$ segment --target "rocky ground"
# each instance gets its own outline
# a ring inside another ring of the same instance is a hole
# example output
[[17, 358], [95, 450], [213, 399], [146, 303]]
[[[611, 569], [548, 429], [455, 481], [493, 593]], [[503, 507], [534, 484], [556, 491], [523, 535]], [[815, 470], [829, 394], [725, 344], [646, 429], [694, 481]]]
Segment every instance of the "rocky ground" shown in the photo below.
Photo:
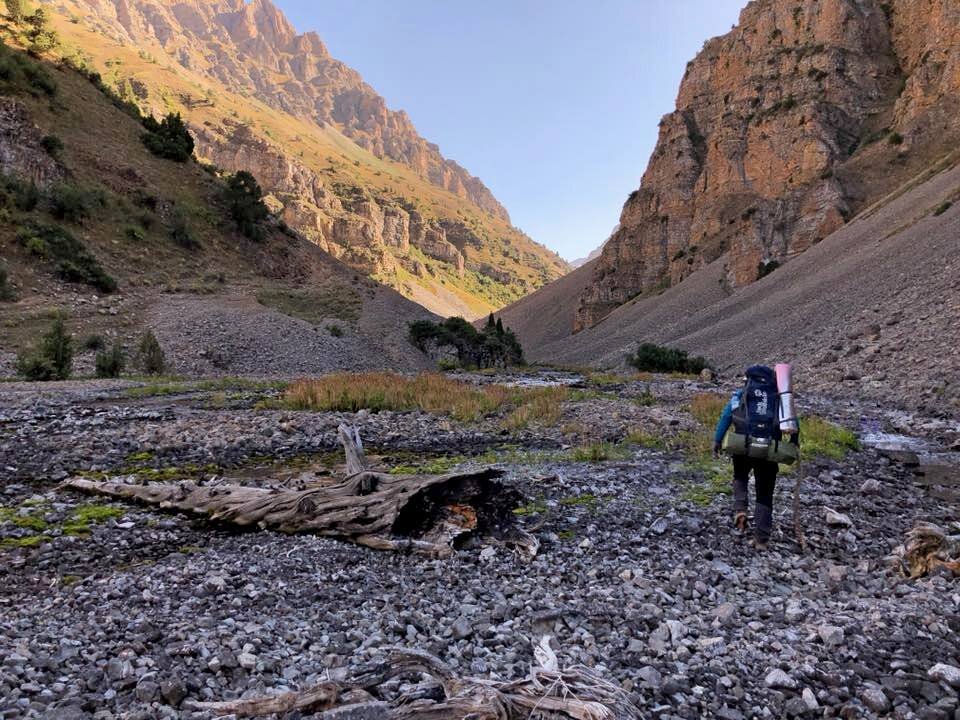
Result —
[[[711, 388], [683, 380], [659, 379], [575, 390], [557, 425], [507, 432], [495, 417], [470, 426], [424, 413], [300, 413], [264, 408], [279, 391], [274, 384], [242, 382], [135, 390], [129, 381], [0, 386], [0, 559], [0, 718], [207, 718], [193, 703], [296, 688], [349, 673], [350, 667], [395, 645], [430, 651], [464, 675], [508, 679], [525, 676], [533, 659], [531, 643], [552, 634], [562, 664], [587, 664], [621, 683], [647, 718], [839, 717], [960, 718], [960, 588], [947, 574], [906, 582], [891, 572], [885, 559], [917, 520], [956, 521], [956, 507], [917, 482], [903, 455], [867, 448], [840, 459], [807, 458], [801, 470], [805, 552], [794, 540], [790, 499], [796, 473], [778, 483], [775, 537], [768, 552], [757, 552], [730, 527], [729, 498], [708, 482], [681, 449], [620, 442], [633, 430], [660, 437], [705, 431], [686, 409], [692, 395]], [[386, 465], [497, 462], [530, 500], [519, 516], [541, 539], [539, 556], [525, 563], [504, 546], [481, 542], [443, 560], [373, 551], [327, 539], [232, 530], [206, 521], [57, 491], [57, 482], [75, 473], [136, 474], [157, 480], [226, 477], [248, 484], [282, 484], [329, 471], [337, 461], [335, 430], [344, 419], [359, 426], [369, 452]], [[955, 463], [960, 427], [878, 408], [808, 398], [803, 407], [869, 432], [913, 430], [939, 457]], [[583, 461], [569, 446], [607, 440], [607, 461]]]

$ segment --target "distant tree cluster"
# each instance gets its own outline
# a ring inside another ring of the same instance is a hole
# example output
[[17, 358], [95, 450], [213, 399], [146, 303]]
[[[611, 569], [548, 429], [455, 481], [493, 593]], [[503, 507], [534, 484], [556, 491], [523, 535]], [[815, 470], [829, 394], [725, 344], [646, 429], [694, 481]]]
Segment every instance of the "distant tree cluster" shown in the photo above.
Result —
[[147, 131], [142, 137], [144, 144], [154, 155], [179, 162], [185, 162], [191, 158], [195, 145], [193, 138], [182, 118], [181, 113], [171, 113], [158, 122], [152, 115], [144, 117], [141, 122]]
[[639, 371], [652, 372], [673, 372], [697, 374], [708, 367], [708, 361], [702, 357], [689, 357], [686, 351], [657, 345], [652, 343], [642, 343], [638, 348], [635, 354], [627, 354], [627, 363]]
[[523, 350], [514, 333], [491, 314], [483, 330], [479, 331], [470, 323], [461, 317], [452, 317], [438, 323], [425, 320], [417, 321], [410, 325], [410, 338], [414, 345], [423, 351], [428, 351], [428, 344], [432, 343], [439, 348], [449, 347], [455, 350], [459, 365], [466, 368], [478, 368], [501, 367], [524, 364]]

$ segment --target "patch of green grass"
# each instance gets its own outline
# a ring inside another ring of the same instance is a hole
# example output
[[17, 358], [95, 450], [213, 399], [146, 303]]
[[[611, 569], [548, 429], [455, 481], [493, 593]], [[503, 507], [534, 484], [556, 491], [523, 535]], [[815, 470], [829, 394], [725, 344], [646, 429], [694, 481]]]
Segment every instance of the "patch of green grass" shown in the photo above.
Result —
[[184, 545], [177, 549], [179, 553], [188, 555], [202, 553], [203, 549], [197, 546], [191, 545]]
[[951, 208], [953, 203], [949, 201], [945, 201], [938, 206], [933, 212], [933, 216], [939, 216], [943, 214]]
[[559, 504], [565, 507], [584, 507], [593, 510], [602, 502], [601, 498], [589, 493], [564, 497], [559, 500]]
[[307, 290], [264, 289], [258, 292], [256, 296], [258, 302], [264, 306], [272, 308], [282, 313], [305, 321], [315, 325], [322, 325], [326, 320], [335, 319], [350, 321], [358, 319], [362, 306], [362, 299], [356, 290], [347, 286]]
[[278, 380], [267, 380], [236, 377], [223, 377], [213, 379], [189, 382], [178, 379], [167, 379], [124, 390], [124, 396], [131, 398], [139, 398], [185, 394], [196, 392], [253, 391], [282, 391], [290, 384], [286, 381]]
[[19, 515], [12, 519], [12, 523], [17, 527], [34, 531], [39, 533], [47, 529], [49, 524], [42, 518], [32, 515], [23, 516]]
[[142, 451], [129, 454], [126, 458], [127, 463], [141, 463], [148, 462], [154, 458], [153, 452], [149, 451]]
[[418, 474], [437, 475], [441, 475], [447, 473], [455, 467], [465, 462], [466, 458], [463, 456], [441, 456], [415, 464], [401, 464], [394, 467], [389, 471], [390, 474], [403, 475], [414, 475]]
[[82, 579], [81, 576], [69, 574], [61, 576], [60, 580], [61, 584], [68, 587], [78, 582]]
[[729, 464], [720, 461], [708, 460], [688, 463], [685, 467], [701, 475], [704, 480], [687, 485], [681, 493], [681, 499], [692, 502], [700, 506], [707, 506], [719, 495], [732, 495], [732, 470]]
[[18, 538], [3, 538], [0, 542], [0, 547], [5, 549], [22, 548], [31, 548], [36, 547], [45, 542], [50, 541], [51, 537], [44, 535], [36, 535]]
[[577, 535], [576, 531], [572, 529], [567, 529], [559, 532], [558, 535], [559, 538], [564, 541], [571, 541], [575, 539]]
[[656, 399], [648, 386], [639, 394], [632, 399], [634, 403], [642, 407], [649, 407], [655, 405]]
[[511, 512], [518, 516], [525, 516], [542, 514], [546, 513], [548, 509], [543, 497], [541, 497], [525, 505], [516, 508]]
[[630, 454], [628, 450], [608, 442], [595, 442], [588, 445], [573, 448], [570, 452], [569, 458], [576, 462], [602, 462], [614, 460], [624, 460], [629, 458]]
[[104, 522], [108, 520], [121, 517], [124, 513], [123, 509], [115, 506], [92, 504], [86, 504], [75, 508], [67, 521], [63, 523], [62, 530], [65, 535], [80, 536], [89, 534], [91, 526]]
[[633, 429], [624, 439], [624, 444], [635, 445], [645, 448], [665, 450], [670, 448], [670, 443], [667, 437], [663, 435], [647, 431], [643, 429]]
[[800, 419], [801, 452], [806, 456], [818, 456], [830, 458], [836, 460], [842, 460], [848, 452], [859, 450], [860, 446], [856, 435], [853, 431], [830, 422], [818, 416], [809, 416]]

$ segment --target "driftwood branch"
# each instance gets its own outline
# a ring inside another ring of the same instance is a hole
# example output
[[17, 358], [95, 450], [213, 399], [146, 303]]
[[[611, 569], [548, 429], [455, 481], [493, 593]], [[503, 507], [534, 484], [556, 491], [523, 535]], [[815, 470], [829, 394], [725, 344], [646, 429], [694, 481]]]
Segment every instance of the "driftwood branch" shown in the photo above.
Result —
[[[228, 702], [194, 702], [192, 708], [212, 712], [217, 716], [259, 717], [295, 709], [324, 712], [323, 718], [374, 718], [386, 720], [460, 720], [466, 717], [485, 720], [638, 720], [642, 713], [619, 686], [585, 666], [557, 669], [555, 656], [549, 653], [549, 663], [533, 668], [527, 678], [510, 682], [500, 682], [479, 678], [458, 678], [444, 662], [428, 653], [393, 648], [386, 650], [382, 660], [358, 670], [348, 681], [322, 683], [301, 691]], [[400, 696], [381, 697], [378, 688], [390, 680], [401, 677], [422, 682], [418, 685], [410, 683]], [[549, 640], [545, 638], [537, 655], [540, 659]]]
[[919, 523], [906, 533], [904, 543], [894, 551], [893, 559], [897, 568], [903, 576], [913, 579], [922, 577], [944, 567], [956, 575], [960, 575], [960, 527], [954, 522], [953, 534], [943, 527], [930, 523]]
[[440, 475], [396, 475], [370, 470], [356, 429], [341, 425], [338, 432], [347, 458], [347, 476], [332, 484], [295, 490], [220, 484], [203, 486], [192, 482], [139, 484], [72, 478], [63, 483], [66, 487], [117, 498], [134, 500], [168, 509], [203, 514], [214, 520], [290, 533], [309, 533], [342, 539], [376, 549], [414, 552], [446, 557], [470, 535], [479, 534], [512, 541], [524, 554], [535, 554], [537, 541], [517, 526], [512, 510], [521, 503], [521, 495], [498, 481], [504, 472], [491, 468]]

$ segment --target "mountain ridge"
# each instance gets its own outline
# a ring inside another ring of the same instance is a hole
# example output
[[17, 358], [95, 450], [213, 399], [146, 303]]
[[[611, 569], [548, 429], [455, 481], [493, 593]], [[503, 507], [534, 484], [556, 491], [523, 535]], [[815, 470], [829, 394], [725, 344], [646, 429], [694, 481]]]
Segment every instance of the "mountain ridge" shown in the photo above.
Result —
[[624, 204], [619, 230], [605, 247], [590, 284], [581, 295], [573, 322], [576, 331], [592, 326], [617, 307], [637, 297], [659, 293], [725, 254], [724, 286], [733, 289], [747, 285], [821, 241], [859, 211], [951, 147], [959, 135], [953, 117], [960, 92], [960, 7], [946, 0], [877, 2], [754, 0], [743, 9], [739, 23], [728, 34], [709, 40], [687, 67], [674, 110], [661, 120], [658, 140], [641, 183]]
[[[397, 139], [365, 114], [364, 124], [329, 121], [334, 113], [345, 113], [371, 90], [356, 89], [360, 76], [337, 61], [319, 59], [329, 56], [317, 34], [297, 35], [280, 11], [264, 0], [243, 7], [236, 1], [166, 3], [158, 0], [65, 0], [49, 4], [53, 24], [63, 39], [62, 53], [70, 63], [95, 72], [125, 100], [154, 115], [181, 112], [195, 137], [197, 157], [227, 172], [251, 171], [265, 189], [272, 212], [338, 260], [441, 315], [482, 316], [519, 298], [566, 272], [569, 267], [560, 257], [510, 225], [505, 213], [492, 214], [466, 197], [432, 182], [415, 168], [364, 148], [364, 138]], [[287, 100], [301, 86], [292, 73], [314, 78], [320, 67], [336, 86], [318, 89], [312, 96], [325, 116], [307, 116]], [[362, 113], [375, 106], [375, 116], [392, 122], [381, 99], [360, 102]], [[208, 32], [209, 20], [219, 9], [229, 21]], [[277, 48], [305, 48], [314, 54], [297, 58]], [[425, 148], [422, 137], [409, 147]], [[183, 25], [205, 33], [202, 39]], [[276, 93], [256, 90], [274, 88]]]

